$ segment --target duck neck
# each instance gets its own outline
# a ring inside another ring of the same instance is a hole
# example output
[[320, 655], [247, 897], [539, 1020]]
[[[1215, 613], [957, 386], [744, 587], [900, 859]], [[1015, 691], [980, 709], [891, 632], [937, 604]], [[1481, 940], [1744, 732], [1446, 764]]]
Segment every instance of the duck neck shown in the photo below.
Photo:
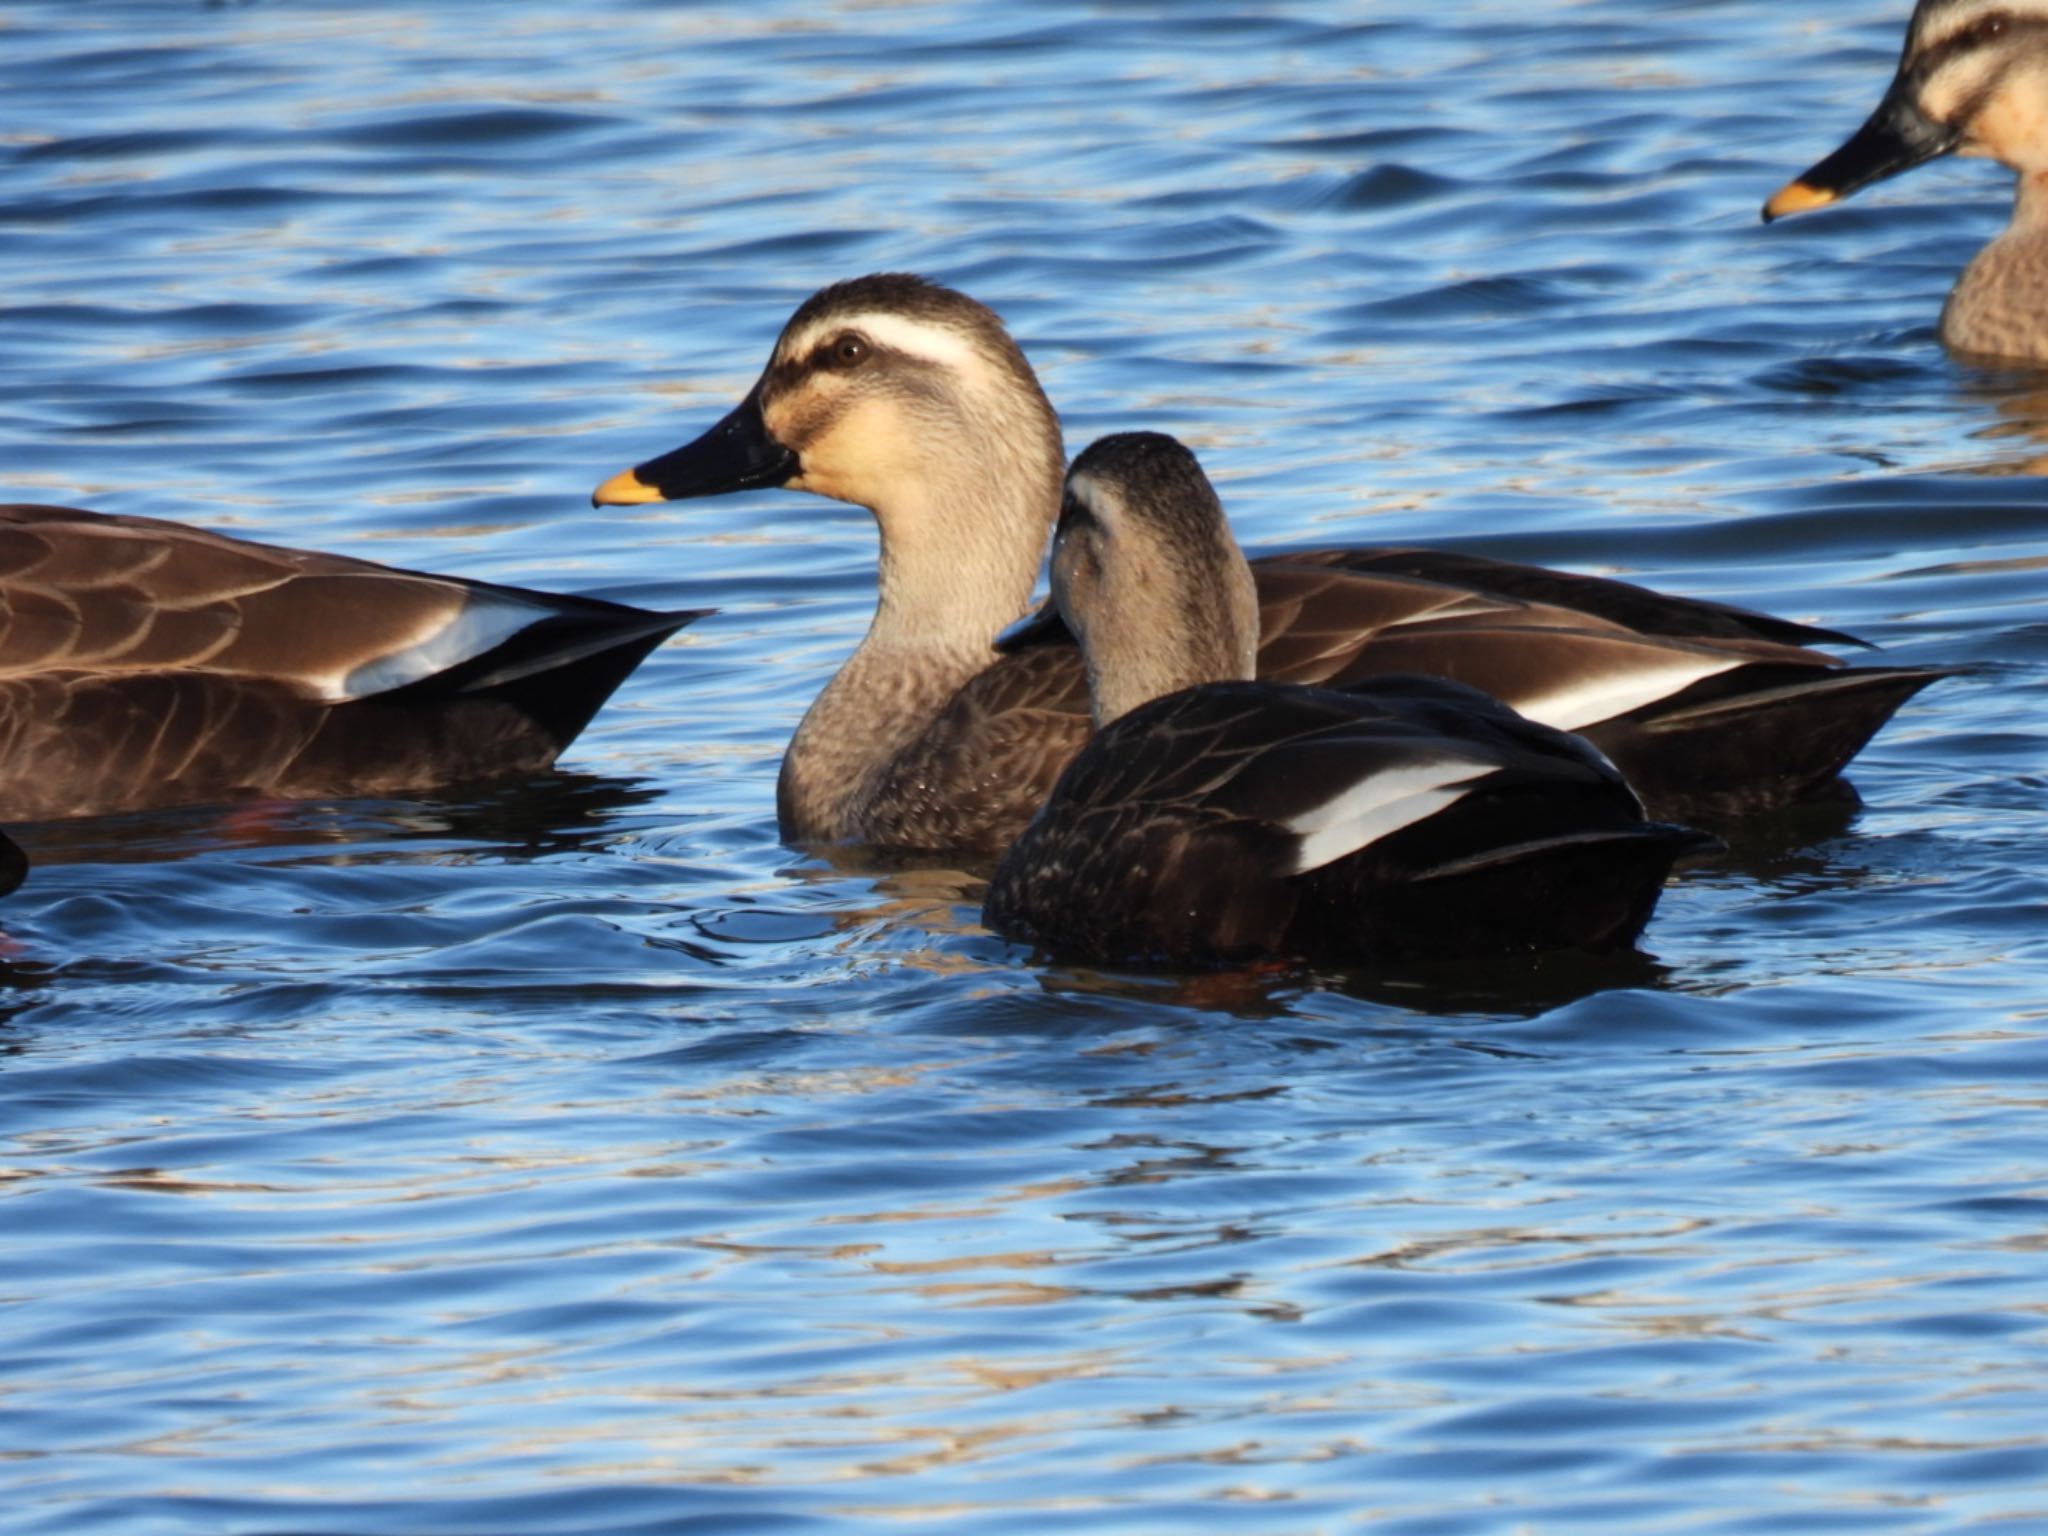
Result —
[[1056, 445], [1050, 464], [1030, 473], [906, 477], [905, 493], [873, 507], [881, 534], [878, 606], [867, 635], [805, 714], [783, 762], [777, 791], [783, 839], [793, 842], [870, 841], [862, 816], [887, 769], [905, 750], [923, 739], [962, 686], [994, 661], [993, 638], [1026, 610], [1058, 505], [1060, 465]]
[[1959, 279], [1944, 308], [1940, 332], [1946, 344], [1965, 353], [2038, 359], [2048, 358], [2048, 316], [2041, 313], [2040, 296], [2048, 287], [2048, 173], [2021, 173], [2011, 226], [1976, 255]]
[[2048, 168], [2037, 167], [2032, 169], [2020, 169], [2016, 180], [2014, 206], [2010, 226], [2012, 230], [2039, 233], [2048, 227]]
[[1198, 685], [1249, 678], [1252, 673], [1224, 663], [1218, 656], [1206, 650], [1169, 654], [1136, 654], [1126, 657], [1109, 659], [1099, 666], [1091, 652], [1088, 673], [1094, 723], [1097, 730], [1145, 703]]
[[1256, 581], [1218, 510], [1208, 548], [1126, 549], [1113, 563], [1112, 575], [1095, 599], [1079, 612], [1056, 564], [1055, 594], [1071, 629], [1081, 637], [1095, 725], [1098, 729], [1151, 700], [1207, 683], [1251, 680], [1256, 676], [1261, 617]]
[[1255, 676], [1257, 643], [1256, 596], [1251, 597], [1253, 618], [1247, 635], [1234, 612], [1204, 612], [1217, 605], [1199, 603], [1182, 612], [1157, 612], [1156, 628], [1146, 634], [1127, 633], [1131, 626], [1120, 621], [1106, 636], [1100, 617], [1086, 640], [1085, 650], [1094, 722], [1098, 729], [1151, 700], [1207, 683], [1246, 680]]

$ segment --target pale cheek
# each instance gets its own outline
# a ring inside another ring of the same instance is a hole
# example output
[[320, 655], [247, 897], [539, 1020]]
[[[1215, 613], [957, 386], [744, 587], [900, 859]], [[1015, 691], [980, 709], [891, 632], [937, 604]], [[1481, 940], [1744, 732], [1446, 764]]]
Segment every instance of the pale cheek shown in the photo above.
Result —
[[803, 466], [800, 487], [816, 493], [869, 506], [888, 499], [892, 485], [898, 488], [915, 463], [914, 445], [899, 414], [873, 401], [838, 411], [797, 438], [784, 438], [797, 448]]
[[1924, 86], [1915, 103], [1920, 112], [1934, 122], [1950, 124], [1962, 105], [1965, 97], [1952, 73], [1944, 73]]
[[2031, 79], [2003, 92], [1974, 119], [1966, 151], [1985, 155], [2027, 172], [2048, 169], [2048, 90], [2044, 90], [2040, 81]]

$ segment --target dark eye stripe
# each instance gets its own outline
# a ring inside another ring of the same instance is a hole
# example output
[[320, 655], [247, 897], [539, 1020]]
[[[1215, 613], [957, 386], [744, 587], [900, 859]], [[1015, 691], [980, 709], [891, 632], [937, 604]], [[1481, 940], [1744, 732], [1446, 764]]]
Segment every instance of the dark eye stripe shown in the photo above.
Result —
[[2020, 61], [2020, 50], [2012, 46], [2013, 40], [2026, 34], [2048, 32], [2048, 21], [2019, 17], [2007, 12], [1993, 12], [1976, 20], [1957, 33], [1926, 50], [1910, 64], [1911, 74], [1922, 86], [1954, 60], [1995, 44], [2005, 45], [2003, 63], [1978, 84], [1943, 120], [1943, 126], [1958, 130], [1966, 128], [2002, 90], [2011, 68]]
[[1977, 19], [1962, 29], [1929, 48], [1918, 61], [1923, 75], [1932, 73], [1958, 57], [2027, 29], [2039, 29], [2043, 23], [2032, 20], [2023, 20], [2008, 12], [1992, 12]]

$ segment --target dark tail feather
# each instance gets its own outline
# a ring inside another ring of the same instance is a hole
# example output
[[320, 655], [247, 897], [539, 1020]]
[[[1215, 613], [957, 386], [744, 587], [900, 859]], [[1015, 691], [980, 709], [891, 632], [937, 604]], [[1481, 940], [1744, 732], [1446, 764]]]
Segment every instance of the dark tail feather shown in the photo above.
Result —
[[1931, 683], [1967, 670], [1947, 667], [1857, 668], [1820, 672], [1808, 668], [1756, 663], [1702, 682], [1674, 696], [1581, 732], [1605, 751], [1639, 794], [1651, 816], [1673, 819], [1741, 816], [1814, 798], [1854, 793], [1839, 779], [1844, 768], [1905, 702]]
[[1667, 865], [1724, 854], [1727, 845], [1714, 835], [1673, 823], [1647, 822], [1633, 826], [1564, 834], [1489, 850], [1448, 862], [1414, 876], [1417, 882], [1453, 878], [1472, 873], [1511, 866], [1558, 855], [1577, 856], [1602, 849], [1647, 847], [1662, 850]]
[[1600, 953], [1633, 944], [1652, 914], [1667, 878], [1676, 862], [1721, 852], [1720, 840], [1686, 827], [1659, 822], [1634, 826], [1560, 835], [1481, 853], [1429, 871], [1410, 887], [1419, 922], [1442, 922], [1427, 915], [1431, 907], [1463, 920], [1477, 933], [1511, 937], [1513, 946], [1532, 950], [1574, 948]]
[[1377, 959], [1471, 956], [1574, 948], [1598, 952], [1626, 947], [1643, 929], [1676, 861], [1719, 849], [1719, 841], [1688, 828], [1658, 823], [1626, 822], [1602, 828], [1577, 829], [1496, 846], [1465, 844], [1474, 851], [1426, 862], [1387, 883], [1362, 863], [1355, 869], [1333, 865], [1302, 877], [1313, 893], [1299, 905], [1295, 933], [1303, 953], [1366, 953]]
[[646, 616], [645, 622], [603, 630], [576, 619], [566, 620], [553, 636], [552, 656], [525, 661], [511, 658], [464, 687], [465, 691], [502, 699], [527, 713], [565, 748], [582, 731], [600, 707], [651, 651], [676, 632], [711, 609]]
[[653, 648], [681, 628], [715, 609], [635, 614], [631, 618], [566, 614], [543, 620], [468, 665], [486, 670], [464, 677], [459, 686], [463, 692], [485, 692], [501, 689], [535, 675], [558, 670], [591, 656], [635, 646], [635, 664]]
[[567, 747], [615, 690], [652, 650], [681, 628], [715, 610], [689, 610], [661, 613], [621, 607], [615, 610], [573, 611], [549, 616], [529, 626], [491, 650], [449, 670], [378, 697], [380, 703], [402, 705], [457, 696], [497, 699], [519, 710], [555, 741], [557, 750]]

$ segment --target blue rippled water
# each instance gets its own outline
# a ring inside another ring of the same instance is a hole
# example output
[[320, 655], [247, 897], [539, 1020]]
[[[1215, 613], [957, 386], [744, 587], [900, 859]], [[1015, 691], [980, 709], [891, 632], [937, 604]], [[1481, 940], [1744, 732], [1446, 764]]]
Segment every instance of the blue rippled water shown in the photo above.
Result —
[[[1906, 4], [1115, 0], [355, 4], [0, 0], [0, 495], [150, 515], [494, 580], [720, 611], [650, 658], [550, 778], [463, 797], [194, 811], [22, 829], [37, 871], [0, 918], [0, 1522], [10, 1533], [936, 1530], [1313, 1533], [2048, 1531], [2048, 832], [2047, 377], [1951, 362], [1933, 330], [1951, 276], [2006, 216], [2006, 174], [1951, 162], [1768, 231], [1756, 206], [1863, 117], [1889, 76]], [[866, 622], [875, 538], [862, 513], [794, 495], [591, 513], [591, 485], [693, 433], [740, 396], [791, 305], [826, 280], [884, 267], [923, 270], [988, 299], [1013, 323], [1079, 446], [1106, 429], [1163, 427], [1200, 448], [1249, 545], [1420, 541], [1639, 577], [1864, 634], [1901, 662], [1979, 665], [1912, 704], [1862, 759], [1863, 809], [1772, 824], [1668, 892], [1639, 958], [1525, 973], [1180, 982], [1041, 967], [977, 929], [970, 873], [836, 869], [777, 845], [772, 776], [795, 718]]]

